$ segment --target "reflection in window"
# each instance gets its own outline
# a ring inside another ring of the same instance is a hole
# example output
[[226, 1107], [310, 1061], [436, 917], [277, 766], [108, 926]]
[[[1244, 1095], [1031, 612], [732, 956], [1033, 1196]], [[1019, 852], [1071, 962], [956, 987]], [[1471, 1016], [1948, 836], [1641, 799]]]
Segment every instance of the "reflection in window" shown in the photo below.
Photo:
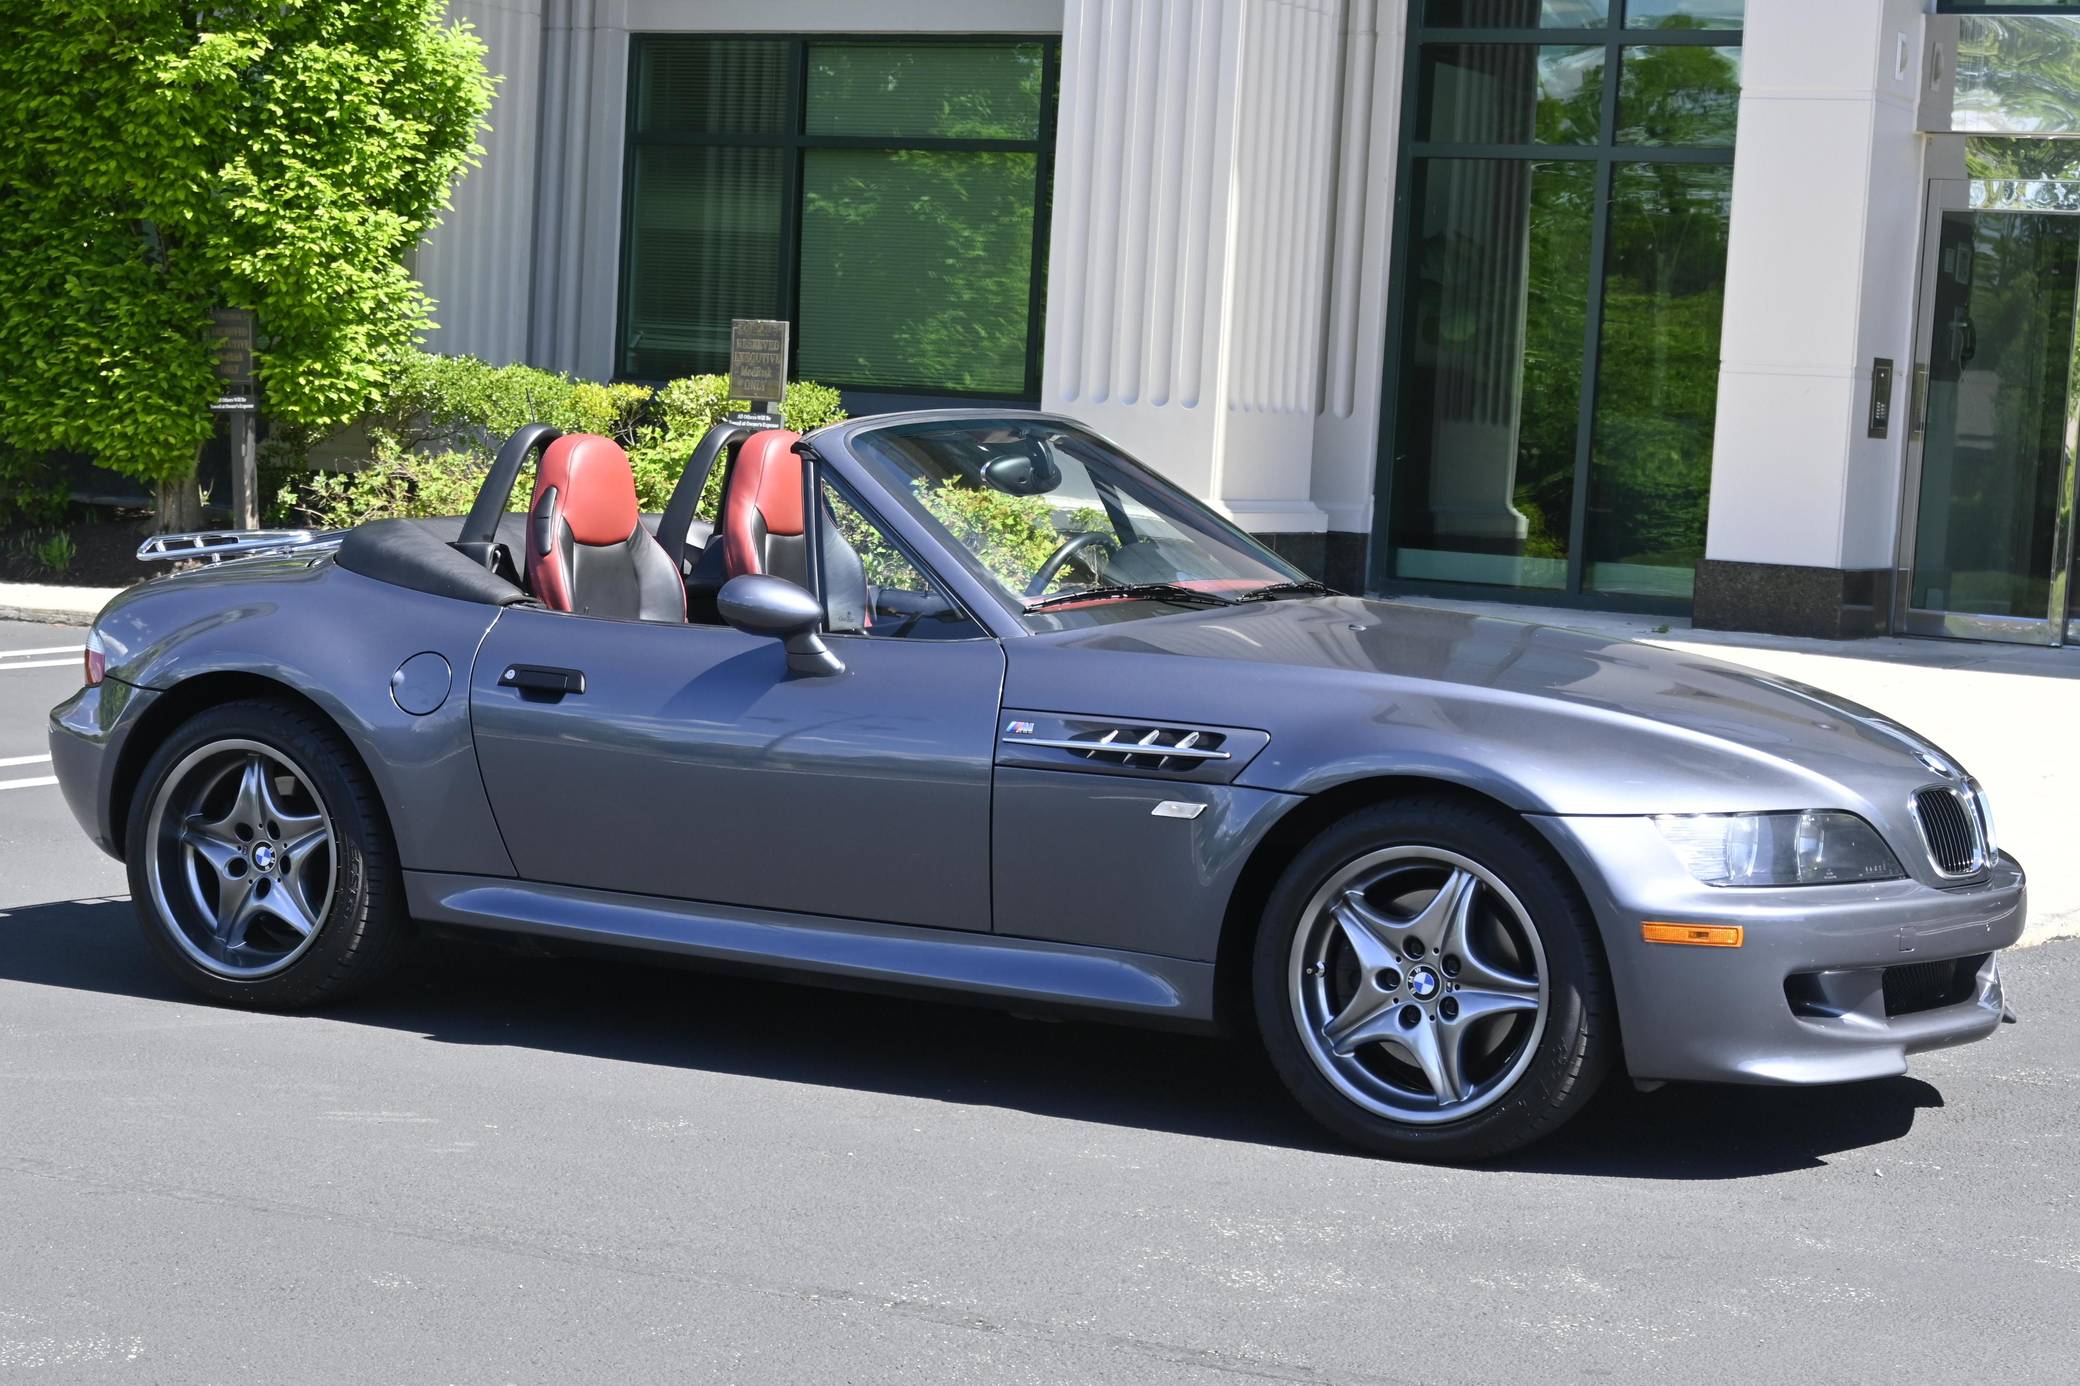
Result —
[[1626, 48], [1621, 59], [1619, 101], [1619, 141], [1626, 144], [1695, 147], [1725, 147], [1734, 144], [1740, 94], [1741, 50], [1736, 47], [1683, 45]]
[[1535, 46], [1507, 44], [1429, 45], [1423, 50], [1422, 91], [1417, 138], [1424, 141], [1483, 144], [1562, 144], [1595, 142], [1599, 126], [1605, 49], [1599, 46]]
[[1703, 554], [1711, 469], [1732, 169], [1729, 165], [1620, 164], [1614, 171], [1588, 524], [1586, 585], [1600, 591], [1688, 598], [1695, 566]]
[[1743, 27], [1745, 0], [1629, 0], [1626, 10], [1626, 27], [1637, 29], [1678, 29], [1737, 30]]
[[799, 372], [807, 378], [873, 385], [1017, 395], [1025, 386], [1032, 265], [1036, 155], [1023, 152], [819, 149], [804, 153], [800, 278]]
[[1397, 577], [1543, 588], [1565, 587], [1573, 488], [1595, 170], [1589, 163], [1432, 159], [1419, 164], [1414, 201], [1394, 495]]

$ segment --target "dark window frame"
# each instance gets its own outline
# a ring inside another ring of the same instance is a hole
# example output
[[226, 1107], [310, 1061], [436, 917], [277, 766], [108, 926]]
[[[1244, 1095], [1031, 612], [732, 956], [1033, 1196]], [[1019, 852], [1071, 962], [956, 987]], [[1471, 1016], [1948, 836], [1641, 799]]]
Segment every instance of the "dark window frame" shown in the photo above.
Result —
[[[1374, 503], [1366, 566], [1368, 592], [1407, 593], [1552, 606], [1688, 615], [1691, 601], [1584, 589], [1589, 505], [1592, 485], [1614, 174], [1618, 165], [1648, 163], [1732, 165], [1735, 147], [1670, 146], [1620, 143], [1618, 121], [1625, 49], [1682, 45], [1742, 48], [1746, 29], [1627, 28], [1628, 0], [1612, 0], [1606, 25], [1587, 29], [1447, 27], [1428, 24], [1423, 0], [1411, 0], [1417, 11], [1409, 26], [1403, 66], [1400, 150], [1397, 155], [1388, 283], [1391, 287], [1381, 367], [1380, 427], [1375, 462]], [[1407, 345], [1414, 174], [1418, 160], [1439, 158], [1593, 163], [1595, 168], [1588, 290], [1569, 526], [1566, 585], [1559, 590], [1395, 577], [1393, 530], [1402, 364]], [[1423, 55], [1425, 45], [1491, 45], [1600, 47], [1605, 49], [1598, 139], [1590, 144], [1475, 144], [1414, 140], [1421, 116]]]
[[[900, 400], [914, 407], [932, 401], [1032, 403], [1040, 398], [1044, 350], [1044, 300], [1055, 154], [1060, 66], [1060, 34], [1037, 33], [869, 33], [648, 32], [630, 35], [617, 274], [614, 379], [661, 385], [665, 379], [628, 372], [629, 307], [636, 150], [640, 147], [699, 146], [785, 150], [776, 291], [777, 315], [790, 323], [789, 377], [795, 379], [801, 338], [799, 317], [801, 240], [805, 157], [812, 150], [838, 149], [895, 151], [1028, 152], [1035, 155], [1034, 223], [1023, 384], [1017, 396], [987, 391], [899, 388], [875, 383], [822, 378], [817, 382], [866, 401]], [[1036, 137], [1029, 140], [813, 134], [808, 129], [809, 51], [818, 45], [917, 47], [978, 44], [1042, 46], [1042, 77]], [[679, 131], [644, 133], [639, 130], [640, 71], [645, 50], [654, 45], [762, 41], [787, 45], [789, 130], [779, 134]]]

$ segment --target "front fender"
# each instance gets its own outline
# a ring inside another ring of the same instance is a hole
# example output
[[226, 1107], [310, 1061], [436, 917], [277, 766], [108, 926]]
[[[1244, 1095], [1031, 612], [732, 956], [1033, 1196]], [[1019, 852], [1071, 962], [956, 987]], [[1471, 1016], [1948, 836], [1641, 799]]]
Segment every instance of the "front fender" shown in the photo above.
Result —
[[[95, 623], [108, 654], [110, 677], [172, 698], [201, 679], [230, 674], [256, 676], [282, 685], [319, 707], [353, 744], [381, 793], [405, 868], [496, 875], [514, 875], [478, 773], [468, 714], [467, 679], [477, 649], [499, 609], [400, 588], [339, 569], [329, 561], [291, 560], [233, 563], [150, 582], [114, 600]], [[436, 654], [450, 666], [449, 692], [431, 712], [415, 716], [401, 709], [392, 694], [392, 677], [408, 658], [422, 653]]]

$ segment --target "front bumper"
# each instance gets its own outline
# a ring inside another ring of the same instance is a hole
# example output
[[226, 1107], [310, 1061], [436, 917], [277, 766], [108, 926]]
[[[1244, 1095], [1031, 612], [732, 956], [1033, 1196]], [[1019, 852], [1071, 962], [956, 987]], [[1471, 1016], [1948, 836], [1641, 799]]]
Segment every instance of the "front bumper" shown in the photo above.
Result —
[[[1902, 1074], [1910, 1053], [1983, 1039], [1999, 1026], [2005, 1008], [1996, 953], [2021, 937], [2027, 890], [2020, 864], [2004, 856], [1985, 884], [1944, 890], [1914, 880], [1780, 889], [1731, 889], [1706, 886], [1689, 876], [1648, 819], [1532, 817], [1529, 821], [1551, 841], [1577, 873], [1599, 922], [1615, 985], [1626, 1061], [1634, 1078], [1789, 1084], [1840, 1082]], [[1647, 921], [1742, 926], [1742, 946], [1726, 948], [1646, 943], [1640, 926]]]
[[118, 820], [116, 779], [124, 739], [147, 707], [159, 694], [109, 677], [98, 685], [83, 687], [52, 710], [49, 731], [53, 770], [65, 801], [78, 822], [104, 853], [122, 858], [124, 824]]

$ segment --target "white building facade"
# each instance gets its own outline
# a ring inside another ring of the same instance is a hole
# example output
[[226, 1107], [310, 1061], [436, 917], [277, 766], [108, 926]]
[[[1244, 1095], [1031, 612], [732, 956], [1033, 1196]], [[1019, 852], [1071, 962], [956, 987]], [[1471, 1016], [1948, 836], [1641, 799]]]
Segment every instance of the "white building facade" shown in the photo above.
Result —
[[431, 348], [606, 378], [656, 380], [723, 367], [730, 317], [789, 318], [799, 376], [840, 386], [853, 413], [953, 402], [1035, 405], [1082, 419], [1335, 585], [1693, 614], [1702, 623], [1846, 636], [1892, 630], [2054, 643], [2080, 639], [2071, 527], [2077, 418], [2071, 395], [2080, 200], [2042, 136], [2080, 133], [2080, 115], [2008, 110], [2003, 63], [2080, 44], [2066, 20], [1972, 0], [761, 0], [454, 0], [486, 40], [501, 83], [483, 159], [416, 263], [440, 310]]

